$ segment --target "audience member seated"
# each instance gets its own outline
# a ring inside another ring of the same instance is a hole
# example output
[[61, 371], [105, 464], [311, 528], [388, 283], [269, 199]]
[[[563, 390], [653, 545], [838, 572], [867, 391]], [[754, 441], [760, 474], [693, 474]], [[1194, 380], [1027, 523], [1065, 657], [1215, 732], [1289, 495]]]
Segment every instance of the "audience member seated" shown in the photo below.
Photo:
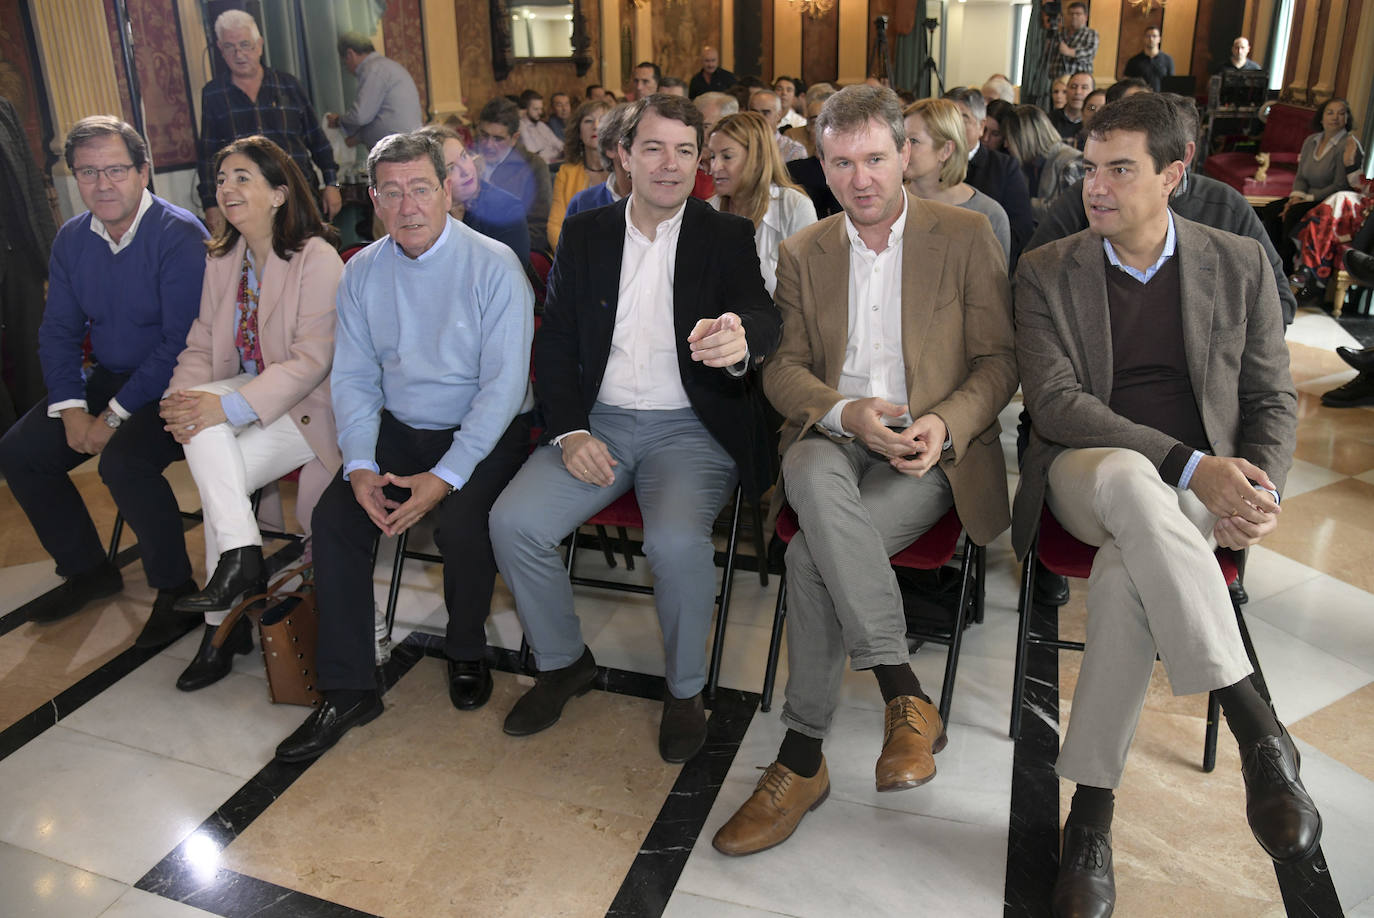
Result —
[[543, 96], [533, 90], [527, 90], [520, 94], [518, 132], [521, 146], [528, 152], [538, 155], [549, 165], [563, 162], [563, 141], [543, 120], [544, 102]]
[[453, 220], [442, 149], [432, 138], [420, 132], [389, 137], [373, 148], [368, 160], [370, 192], [389, 234], [349, 260], [339, 287], [336, 346], [330, 383], [343, 466], [320, 500], [315, 515], [315, 567], [320, 619], [316, 668], [323, 702], [275, 752], [285, 762], [309, 761], [334, 745], [345, 732], [378, 716], [383, 709], [374, 674], [373, 552], [379, 535], [397, 536], [432, 511], [437, 513], [436, 543], [443, 558], [444, 601], [450, 618], [444, 645], [450, 701], [463, 712], [481, 707], [491, 695], [492, 681], [486, 658], [485, 626], [496, 578], [487, 525], [490, 506], [528, 454], [531, 401], [528, 355], [533, 332], [533, 293], [512, 251]]
[[[696, 97], [693, 101], [703, 117], [703, 137], [709, 137], [717, 123], [725, 117], [741, 111], [740, 103], [733, 94], [721, 92], [708, 92]], [[714, 194], [714, 185], [710, 175], [709, 149], [703, 144], [700, 163], [693, 196], [707, 200]], [[703, 197], [700, 192], [708, 186], [711, 191]], [[733, 89], [746, 91], [744, 87], [736, 85]]]
[[318, 166], [323, 179], [322, 203], [326, 220], [339, 213], [343, 203], [337, 184], [337, 167], [332, 148], [307, 94], [294, 75], [262, 65], [263, 40], [256, 22], [246, 11], [234, 9], [219, 14], [214, 26], [217, 44], [228, 70], [206, 83], [202, 90], [200, 135], [197, 150], [198, 192], [208, 226], [213, 233], [221, 230], [224, 219], [216, 204], [214, 161], [219, 150], [238, 138], [259, 133], [288, 151], [312, 188], [315, 184], [314, 166]]
[[[0, 438], [0, 470], [64, 583], [30, 604], [29, 621], [54, 622], [122, 589], [120, 570], [106, 560], [106, 551], [83, 500], [67, 473], [93, 456], [99, 456], [99, 471], [117, 506], [137, 536], [146, 583], [158, 591], [152, 614], [167, 615], [176, 599], [195, 591], [176, 498], [161, 472], [181, 455], [181, 448], [163, 428], [157, 407], [196, 311], [205, 264], [204, 229], [196, 217], [147, 191], [150, 169], [146, 142], [129, 124], [99, 114], [79, 120], [65, 139], [64, 158], [87, 210], [64, 223], [52, 246], [46, 304], [38, 335], [38, 353], [48, 394]], [[83, 370], [83, 345], [89, 333], [92, 366]]]
[[1007, 152], [1020, 163], [1031, 193], [1031, 205], [1034, 218], [1037, 224], [1043, 219], [1053, 201], [1063, 192], [1082, 178], [1082, 154], [1062, 140], [1043, 111], [1033, 106], [1017, 106], [1003, 121]]
[[806, 87], [799, 79], [789, 76], [780, 76], [774, 79], [773, 90], [778, 96], [781, 103], [783, 113], [779, 123], [779, 129], [785, 131], [790, 128], [805, 129], [808, 120], [798, 109], [805, 104]]
[[556, 248], [560, 230], [570, 202], [575, 195], [589, 188], [604, 184], [609, 174], [609, 164], [600, 151], [597, 139], [598, 124], [603, 115], [611, 109], [610, 103], [603, 101], [593, 101], [580, 104], [573, 120], [574, 130], [568, 133], [564, 146], [564, 164], [555, 177], [547, 231], [549, 246]]
[[[816, 154], [813, 131], [807, 130], [802, 133], [809, 152], [808, 156], [785, 164], [791, 178], [806, 191], [811, 198], [820, 219], [840, 212], [841, 207], [827, 183], [821, 162]], [[809, 122], [814, 120], [821, 110], [825, 101], [837, 92], [828, 84], [813, 84], [807, 94], [807, 113]]]
[[966, 133], [958, 110], [953, 103], [942, 99], [923, 99], [908, 107], [904, 113], [908, 160], [904, 175], [907, 190], [919, 198], [960, 207], [983, 214], [988, 220], [994, 236], [1002, 248], [1004, 266], [1010, 262], [1010, 229], [1005, 211], [996, 201], [964, 182], [968, 166]]
[[[1357, 349], [1340, 346], [1336, 348], [1338, 356], [1359, 373], [1356, 378], [1322, 395], [1321, 402], [1326, 407], [1354, 407], [1374, 404], [1374, 347]], [[1366, 218], [1363, 225], [1351, 240], [1344, 256], [1344, 266], [1355, 284], [1374, 290], [1374, 220]]]
[[1289, 279], [1299, 306], [1316, 305], [1324, 296], [1329, 282], [1339, 270], [1344, 249], [1349, 245], [1355, 254], [1361, 254], [1354, 242], [1374, 206], [1374, 195], [1367, 190], [1364, 194], [1348, 191], [1336, 192], [1310, 211], [1301, 223], [1296, 238], [1295, 269]]
[[[911, 544], [955, 506], [973, 542], [987, 545], [1010, 524], [1004, 462], [996, 436], [998, 414], [1016, 390], [1011, 301], [998, 247], [985, 218], [903, 193], [907, 138], [898, 96], [889, 89], [851, 85], [830, 98], [813, 123], [827, 176], [845, 210], [783, 242], [776, 299], [784, 316], [784, 341], [762, 370], [765, 393], [784, 418], [782, 487], [802, 529], [787, 546], [788, 672], [782, 721], [788, 731], [753, 793], [714, 835], [714, 848], [731, 856], [749, 855], [785, 842], [807, 812], [822, 804], [831, 786], [822, 746], [839, 703], [845, 667], [873, 672], [885, 706], [882, 748], [873, 772], [877, 791], [896, 791], [925, 784], [937, 774], [933, 756], [946, 744], [945, 725], [910, 665], [903, 600], [888, 556]], [[939, 252], [942, 270], [927, 270], [930, 252]], [[856, 787], [856, 776], [844, 775], [842, 783]], [[922, 335], [902, 334], [919, 325]]]
[[734, 74], [720, 67], [720, 59], [718, 49], [708, 45], [703, 47], [701, 57], [702, 67], [690, 80], [688, 95], [694, 100], [706, 92], [724, 92], [730, 89], [737, 81]]
[[572, 110], [571, 100], [567, 93], [558, 92], [551, 95], [549, 102], [550, 112], [546, 123], [560, 141], [565, 140], [566, 126], [571, 118]]
[[1174, 63], [1172, 57], [1161, 50], [1162, 31], [1158, 25], [1148, 24], [1143, 31], [1142, 50], [1127, 61], [1123, 73], [1124, 77], [1144, 80], [1150, 90], [1156, 93], [1162, 91], [1164, 79], [1174, 76]]
[[993, 151], [1004, 151], [1004, 138], [1001, 125], [1001, 121], [1015, 105], [1000, 99], [993, 99], [987, 103], [983, 130], [979, 144]]
[[1062, 74], [1053, 80], [1050, 93], [1051, 103], [1051, 111], [1057, 111], [1063, 108], [1067, 102], [1067, 95], [1068, 75]]
[[1217, 72], [1229, 70], [1250, 70], [1257, 71], [1262, 69], [1258, 63], [1248, 58], [1251, 47], [1249, 40], [1244, 37], [1237, 37], [1232, 44], [1229, 58], [1217, 68]]
[[1054, 111], [1050, 116], [1053, 125], [1063, 139], [1073, 144], [1083, 127], [1084, 114], [1083, 105], [1087, 97], [1095, 87], [1094, 79], [1090, 73], [1077, 73], [1070, 76], [1066, 88], [1066, 102], [1063, 107]]
[[753, 92], [749, 99], [749, 110], [760, 114], [770, 127], [784, 163], [804, 158], [809, 154], [803, 144], [789, 136], [781, 134], [779, 128], [782, 115], [782, 106], [780, 98], [776, 92], [768, 89], [764, 89]]
[[634, 99], [643, 99], [659, 91], [659, 82], [662, 77], [661, 68], [655, 63], [647, 61], [635, 65], [632, 75], [634, 94]]
[[632, 189], [632, 180], [619, 155], [620, 143], [624, 117], [631, 107], [631, 103], [621, 103], [605, 113], [599, 121], [597, 131], [597, 144], [599, 152], [612, 169], [603, 183], [585, 189], [574, 195], [568, 206], [564, 220], [583, 211], [614, 204], [629, 194]]
[[1010, 104], [1016, 104], [1016, 89], [1005, 74], [998, 73], [991, 75], [981, 88], [981, 92], [990, 108], [993, 101], [1000, 101]]
[[955, 104], [964, 123], [967, 144], [970, 150], [966, 183], [986, 194], [1002, 206], [1008, 218], [1011, 236], [1011, 263], [1013, 267], [1020, 253], [1034, 230], [1029, 194], [1024, 175], [1015, 160], [1004, 152], [983, 148], [980, 140], [986, 116], [986, 109], [980, 91], [957, 86], [943, 96]]
[[664, 94], [682, 97], [687, 97], [687, 84], [682, 80], [675, 77], [667, 76], [663, 76], [659, 82], [659, 92]]
[[478, 158], [451, 128], [439, 126], [428, 126], [420, 132], [441, 146], [450, 187], [450, 215], [475, 231], [510, 248], [526, 269], [531, 274], [529, 232], [520, 200], [513, 195], [479, 178]]
[[[1158, 90], [1153, 90], [1148, 81], [1141, 78], [1128, 77], [1114, 83], [1105, 90], [1105, 103], [1110, 103], [1141, 92], [1152, 92]], [[1085, 110], [1085, 127], [1087, 119], [1087, 114]]]
[[[1085, 131], [1092, 118], [1108, 101], [1108, 91], [1100, 89], [1095, 89], [1084, 99], [1083, 112], [1083, 122]], [[1081, 146], [1085, 133], [1080, 133], [1075, 139], [1073, 146], [1081, 151]]]
[[242, 596], [266, 590], [267, 570], [250, 494], [297, 468], [302, 468], [294, 514], [309, 539], [314, 505], [341, 463], [327, 380], [333, 358], [336, 292], [343, 265], [332, 243], [338, 234], [323, 222], [302, 174], [282, 149], [260, 135], [233, 142], [220, 152], [216, 166], [217, 200], [228, 225], [210, 243], [198, 316], [192, 326], [160, 406], [166, 430], [180, 443], [201, 498], [207, 579], [204, 589], [176, 601], [175, 616], [151, 617], [139, 639], [144, 647], [164, 643], [183, 633], [186, 614], [204, 618], [206, 628], [197, 655], [176, 681], [177, 688], [188, 692], [210, 685], [229, 673], [234, 655], [252, 651], [251, 620], [241, 617], [220, 648], [211, 642], [219, 625]]
[[[1089, 210], [1089, 230], [1026, 254], [1016, 278], [1016, 347], [1024, 397], [1033, 422], [1014, 506], [1013, 543], [1017, 556], [1026, 555], [1046, 505], [1071, 536], [1097, 548], [1089, 587], [1086, 647], [1055, 772], [1077, 786], [1065, 825], [1052, 906], [1055, 915], [1110, 916], [1115, 902], [1111, 829], [1114, 797], [1158, 655], [1177, 695], [1215, 691], [1239, 747], [1248, 823], [1264, 851], [1279, 864], [1298, 864], [1317, 851], [1322, 821], [1300, 778], [1297, 749], [1258, 689], [1214, 549], [1243, 550], [1274, 530], [1279, 521], [1279, 500], [1295, 446], [1296, 402], [1276, 292], [1257, 243], [1171, 214], [1166, 203], [1185, 172], [1190, 135], [1172, 103], [1156, 94], [1141, 94], [1104, 107], [1090, 128], [1085, 154], [1087, 200], [1112, 206]], [[1211, 304], [1201, 322], [1181, 305], [1201, 298]]]
[[615, 104], [615, 99], [613, 94], [599, 84], [590, 84], [586, 89], [586, 101], [598, 101], [605, 100]]
[[776, 349], [781, 320], [763, 286], [749, 222], [689, 198], [702, 140], [700, 113], [690, 101], [654, 94], [635, 103], [626, 117], [620, 156], [633, 177], [634, 192], [616, 205], [577, 215], [565, 222], [532, 363], [548, 441], [537, 449], [491, 511], [492, 543], [504, 582], [509, 586], [538, 670], [535, 685], [516, 702], [504, 720], [505, 733], [524, 737], [555, 725], [567, 701], [591, 689], [598, 669], [583, 638], [558, 543], [585, 520], [633, 488], [645, 520], [644, 549], [654, 576], [654, 599], [664, 640], [666, 686], [658, 749], [665, 762], [684, 762], [699, 752], [707, 736], [702, 692], [707, 676], [707, 640], [718, 579], [714, 563], [713, 522], [739, 480], [747, 497], [755, 502], [771, 482], [773, 463], [761, 400], [749, 367]]
[[351, 147], [361, 143], [367, 150], [380, 139], [390, 134], [418, 129], [424, 122], [418, 91], [414, 80], [405, 66], [376, 52], [371, 38], [355, 33], [347, 33], [339, 38], [337, 48], [344, 66], [358, 80], [352, 104], [344, 114], [329, 113], [325, 115], [328, 126], [345, 131], [347, 145]]
[[514, 195], [521, 201], [529, 233], [532, 251], [548, 252], [547, 226], [552, 194], [550, 174], [545, 161], [537, 155], [526, 151], [518, 142], [520, 119], [519, 109], [508, 99], [497, 97], [486, 104], [479, 113], [477, 124], [477, 146], [483, 160], [482, 179]]
[[1341, 98], [1332, 98], [1323, 103], [1314, 114], [1312, 125], [1316, 132], [1308, 136], [1302, 145], [1292, 191], [1288, 198], [1266, 205], [1261, 212], [1263, 222], [1290, 273], [1296, 250], [1294, 239], [1300, 221], [1312, 208], [1337, 191], [1359, 188], [1362, 182], [1363, 150], [1353, 131], [1353, 120], [1348, 102]]
[[779, 154], [768, 122], [754, 111], [727, 116], [719, 122], [709, 136], [708, 145], [716, 194], [708, 202], [718, 210], [744, 217], [754, 225], [756, 249], [766, 290], [771, 297], [775, 287], [779, 244], [784, 240], [817, 220], [815, 207], [805, 192], [791, 179]]

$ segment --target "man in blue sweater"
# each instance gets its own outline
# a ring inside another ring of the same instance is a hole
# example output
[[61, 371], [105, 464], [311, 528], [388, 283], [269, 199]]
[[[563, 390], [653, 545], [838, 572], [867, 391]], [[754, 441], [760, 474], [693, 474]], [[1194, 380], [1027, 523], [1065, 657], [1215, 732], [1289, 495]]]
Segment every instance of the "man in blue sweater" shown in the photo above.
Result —
[[[159, 418], [158, 403], [198, 310], [205, 259], [205, 229], [194, 216], [148, 192], [149, 167], [145, 142], [129, 124], [101, 114], [78, 121], [65, 141], [65, 157], [88, 211], [67, 221], [56, 236], [50, 261], [50, 281], [38, 348], [48, 394], [0, 440], [0, 469], [66, 582], [31, 605], [30, 620], [55, 621], [123, 588], [121, 574], [109, 560], [86, 507], [67, 473], [94, 455], [100, 455], [99, 470], [123, 516], [138, 536], [147, 583], [159, 591], [155, 609], [194, 589], [177, 503], [161, 472], [182, 454]], [[92, 364], [83, 368], [83, 343], [89, 332]]]
[[491, 696], [492, 680], [487, 667], [485, 628], [496, 572], [488, 531], [489, 509], [527, 456], [532, 398], [528, 369], [533, 327], [533, 295], [516, 256], [507, 246], [481, 235], [449, 216], [452, 198], [441, 144], [424, 132], [388, 136], [373, 147], [368, 163], [372, 199], [389, 233], [350, 260], [339, 287], [331, 391], [344, 467], [316, 506], [314, 548], [321, 621], [317, 654], [318, 684], [325, 701], [276, 751], [282, 761], [300, 762], [319, 756], [352, 727], [369, 721], [383, 711], [374, 671], [373, 545], [380, 534], [399, 535], [434, 509], [438, 516], [437, 542], [444, 559], [444, 593], [450, 619], [445, 647], [451, 701], [460, 711], [478, 708]]

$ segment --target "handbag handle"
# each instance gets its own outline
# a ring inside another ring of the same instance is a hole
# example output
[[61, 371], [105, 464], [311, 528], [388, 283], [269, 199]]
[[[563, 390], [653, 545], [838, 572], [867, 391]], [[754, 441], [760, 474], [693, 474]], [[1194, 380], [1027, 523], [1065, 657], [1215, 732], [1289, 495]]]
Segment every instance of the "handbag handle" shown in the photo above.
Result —
[[211, 641], [212, 647], [221, 648], [227, 639], [230, 632], [252, 605], [267, 600], [292, 596], [304, 596], [300, 593], [280, 593], [281, 588], [295, 576], [302, 575], [313, 566], [313, 562], [305, 562], [280, 573], [271, 583], [265, 592], [248, 596], [232, 609], [226, 618], [218, 627]]

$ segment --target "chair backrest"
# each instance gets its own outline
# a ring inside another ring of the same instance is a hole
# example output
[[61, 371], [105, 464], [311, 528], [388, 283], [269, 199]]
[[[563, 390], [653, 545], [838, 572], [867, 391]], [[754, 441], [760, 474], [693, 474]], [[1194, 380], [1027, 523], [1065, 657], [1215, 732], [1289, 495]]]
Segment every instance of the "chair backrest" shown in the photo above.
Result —
[[1295, 154], [1300, 152], [1304, 139], [1313, 132], [1311, 125], [1314, 109], [1283, 103], [1276, 103], [1271, 106], [1259, 144], [1259, 151], [1264, 152], [1286, 152]]

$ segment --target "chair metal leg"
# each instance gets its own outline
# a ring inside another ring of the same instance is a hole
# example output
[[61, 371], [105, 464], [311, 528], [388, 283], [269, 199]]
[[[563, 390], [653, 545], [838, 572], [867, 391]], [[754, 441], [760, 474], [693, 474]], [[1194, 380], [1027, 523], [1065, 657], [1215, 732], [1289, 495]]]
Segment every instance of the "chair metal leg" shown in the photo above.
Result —
[[409, 530], [403, 530], [397, 538], [393, 567], [386, 608], [386, 639], [390, 641], [394, 625], [403, 568], [406, 557], [406, 547], [408, 542]]
[[1214, 691], [1209, 693], [1207, 718], [1202, 769], [1205, 773], [1211, 773], [1215, 768], [1220, 716], [1220, 704], [1218, 694]]
[[120, 543], [125, 523], [121, 513], [117, 512], [114, 522], [110, 541], [107, 553], [107, 561], [112, 565], [116, 563], [116, 558], [119, 552]]
[[[597, 524], [596, 530], [600, 546], [605, 558], [608, 567], [614, 568], [618, 565], [611, 547], [608, 533], [603, 525]], [[573, 546], [575, 549], [576, 543], [576, 529], [573, 535]]]
[[627, 527], [619, 526], [617, 529], [621, 550], [625, 559], [626, 569], [630, 571], [634, 570], [634, 554]]
[[984, 623], [986, 584], [986, 551], [984, 546], [978, 546], [976, 561], [976, 589], [975, 606], [973, 612], [973, 622], [980, 624]]
[[763, 517], [761, 507], [756, 503], [751, 503], [755, 555], [758, 567], [758, 574], [760, 586], [764, 588], [768, 586], [769, 573], [768, 569], [765, 533], [763, 527]]
[[1030, 550], [1024, 559], [1018, 608], [1018, 631], [1009, 734], [1012, 740], [1019, 739], [1019, 733], [1024, 692], [1024, 684], [1034, 582], [1034, 574], [1037, 556], [1036, 543], [1033, 542]]
[[963, 631], [969, 615], [969, 608], [975, 586], [973, 581], [976, 564], [976, 553], [982, 549], [974, 545], [965, 533], [964, 557], [961, 566], [961, 581], [960, 592], [951, 634], [939, 704], [939, 712], [942, 722], [948, 727]]
[[779, 584], [765, 673], [760, 711], [768, 712], [771, 708], [780, 655], [780, 647], [786, 613], [786, 577], [784, 572]]
[[739, 524], [743, 501], [742, 486], [737, 486], [720, 592], [718, 598], [718, 608], [712, 654], [708, 667], [707, 698], [714, 701], [723, 654], [723, 646], [726, 630], [738, 542]]

